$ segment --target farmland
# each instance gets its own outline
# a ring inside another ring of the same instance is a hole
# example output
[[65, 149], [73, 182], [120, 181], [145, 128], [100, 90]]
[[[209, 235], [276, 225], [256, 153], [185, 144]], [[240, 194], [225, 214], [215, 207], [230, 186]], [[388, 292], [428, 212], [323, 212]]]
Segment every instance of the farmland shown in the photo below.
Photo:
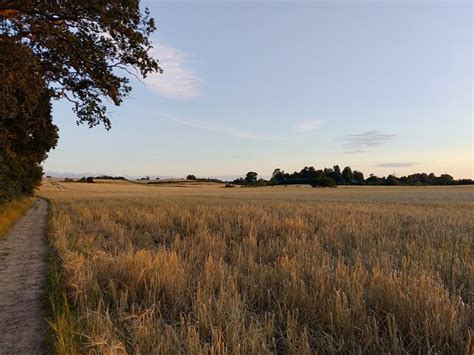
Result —
[[473, 307], [474, 303], [474, 187], [339, 187], [335, 189], [313, 189], [307, 186], [226, 189], [216, 184], [149, 186], [125, 182], [85, 184], [50, 181], [44, 181], [39, 193], [51, 201], [50, 241], [58, 257], [58, 282], [53, 291], [65, 296], [52, 295], [55, 308], [51, 317], [55, 349], [59, 352], [138, 353], [292, 353], [296, 354], [337, 352], [396, 353], [427, 351], [461, 353], [466, 351], [474, 325]]

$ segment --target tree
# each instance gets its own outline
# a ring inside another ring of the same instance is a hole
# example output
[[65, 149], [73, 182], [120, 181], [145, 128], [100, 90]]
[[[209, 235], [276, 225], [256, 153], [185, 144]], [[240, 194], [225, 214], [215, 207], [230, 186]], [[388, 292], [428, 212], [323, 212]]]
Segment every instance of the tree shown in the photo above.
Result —
[[[162, 71], [157, 61], [148, 54], [151, 47], [149, 36], [157, 27], [147, 8], [142, 15], [138, 0], [106, 1], [85, 0], [81, 1], [46, 1], [27, 0], [23, 1], [0, 1], [0, 16], [1, 28], [0, 41], [13, 43], [30, 48], [41, 68], [44, 84], [51, 89], [51, 98], [65, 98], [73, 103], [73, 109], [78, 118], [77, 123], [86, 123], [91, 127], [103, 122], [106, 128], [112, 127], [102, 97], [109, 97], [115, 105], [120, 105], [131, 90], [128, 77], [118, 76], [118, 70], [134, 75], [133, 70], [144, 77], [151, 72]], [[20, 74], [16, 76], [14, 81], [28, 79]]]
[[42, 169], [40, 164], [47, 156], [48, 151], [56, 146], [57, 138], [57, 128], [52, 122], [50, 97], [50, 90], [43, 84], [41, 68], [31, 50], [19, 44], [8, 41], [4, 41], [0, 39], [0, 81], [1, 85], [0, 110], [0, 203], [25, 195], [32, 194], [42, 178]]
[[192, 174], [188, 175], [187, 175], [186, 179], [189, 180], [197, 180], [196, 176], [194, 175], [190, 175]]
[[392, 185], [397, 186], [395, 185], [400, 185], [400, 182], [398, 178], [394, 175], [388, 175], [387, 179], [386, 180], [386, 184], [388, 185]]
[[353, 183], [354, 177], [353, 173], [350, 167], [348, 166], [347, 166], [343, 169], [342, 174], [342, 176], [346, 183], [350, 184]]
[[257, 180], [255, 184], [257, 186], [267, 186], [267, 181], [265, 179], [261, 178]]
[[255, 172], [248, 172], [246, 175], [245, 180], [245, 184], [248, 185], [254, 185], [257, 181], [258, 174]]
[[77, 181], [77, 182], [82, 183], [93, 183], [95, 182], [93, 178], [94, 177], [82, 177], [82, 178]]
[[332, 178], [324, 176], [323, 177], [319, 177], [312, 180], [311, 183], [310, 183], [313, 188], [318, 187], [337, 187], [337, 185], [335, 181]]
[[50, 100], [64, 98], [73, 103], [73, 109], [77, 115], [77, 123], [86, 123], [91, 127], [101, 123], [108, 129], [112, 126], [102, 99], [109, 98], [116, 105], [120, 105], [131, 90], [128, 78], [118, 73], [135, 75], [132, 71], [144, 77], [154, 71], [162, 72], [157, 60], [148, 55], [151, 48], [149, 36], [156, 28], [147, 8], [142, 15], [138, 0], [108, 1], [40, 1], [34, 0], [0, 1], [0, 202], [26, 194], [32, 194], [42, 177], [41, 163], [57, 142], [57, 128], [52, 122]]
[[276, 177], [282, 173], [281, 169], [279, 168], [275, 168], [272, 174], [271, 180], [276, 180]]
[[324, 171], [323, 172], [326, 177], [332, 177], [334, 173], [334, 170], [330, 168], [324, 168]]
[[245, 179], [241, 177], [238, 178], [232, 181], [234, 182], [231, 183], [238, 185], [244, 185], [245, 183]]
[[442, 174], [440, 177], [436, 178], [435, 177], [434, 183], [438, 184], [439, 185], [450, 185], [454, 183], [453, 177], [451, 175], [447, 174]]
[[370, 174], [370, 177], [365, 180], [366, 183], [372, 185], [380, 185], [384, 182], [383, 181], [382, 179], [378, 177], [373, 174]]
[[333, 168], [333, 173], [332, 177], [334, 181], [338, 184], [340, 184], [344, 183], [344, 179], [341, 173], [340, 168], [338, 165], [335, 165]]
[[353, 174], [353, 178], [355, 182], [355, 183], [359, 184], [363, 184], [364, 182], [364, 177], [363, 173], [358, 171], [354, 171]]
[[275, 184], [282, 183], [285, 179], [285, 173], [281, 169], [277, 168], [273, 170], [272, 176], [270, 181], [273, 183], [277, 183]]

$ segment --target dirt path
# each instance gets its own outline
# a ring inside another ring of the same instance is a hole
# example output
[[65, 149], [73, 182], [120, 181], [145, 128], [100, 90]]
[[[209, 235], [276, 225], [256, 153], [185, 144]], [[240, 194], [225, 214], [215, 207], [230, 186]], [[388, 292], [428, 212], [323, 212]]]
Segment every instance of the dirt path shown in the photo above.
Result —
[[4, 239], [0, 240], [0, 354], [40, 354], [46, 328], [43, 311], [42, 293], [47, 270], [47, 242], [45, 234], [47, 223], [47, 203], [43, 200], [38, 200], [35, 204], [19, 222], [12, 228]]

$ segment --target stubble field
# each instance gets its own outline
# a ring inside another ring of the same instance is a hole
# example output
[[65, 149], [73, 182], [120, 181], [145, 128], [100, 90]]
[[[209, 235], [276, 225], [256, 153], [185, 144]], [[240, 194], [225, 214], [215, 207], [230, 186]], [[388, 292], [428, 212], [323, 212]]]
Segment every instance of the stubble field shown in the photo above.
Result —
[[465, 353], [470, 345], [474, 322], [474, 187], [340, 187], [336, 189], [314, 189], [306, 187], [224, 188], [219, 185], [146, 186], [128, 183], [77, 184], [45, 181], [39, 194], [50, 200], [52, 212], [50, 238], [58, 257], [59, 271], [53, 274], [53, 313], [51, 320], [56, 351], [64, 353], [198, 353], [215, 354], [282, 353], [393, 353], [440, 352]]

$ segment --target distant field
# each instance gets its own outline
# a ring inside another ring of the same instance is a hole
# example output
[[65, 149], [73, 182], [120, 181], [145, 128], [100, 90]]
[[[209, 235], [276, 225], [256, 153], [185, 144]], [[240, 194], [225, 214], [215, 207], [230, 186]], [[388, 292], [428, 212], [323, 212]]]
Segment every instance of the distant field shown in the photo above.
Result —
[[329, 352], [398, 353], [423, 351], [466, 353], [474, 326], [474, 187], [339, 187], [335, 189], [315, 189], [305, 186], [227, 189], [217, 184], [171, 184], [146, 186], [132, 183], [88, 184], [45, 181], [39, 193], [52, 201], [51, 237], [64, 269], [64, 286], [71, 311], [57, 311], [52, 323], [56, 337], [56, 349], [65, 353], [75, 344], [77, 352], [122, 353], [294, 353]]

